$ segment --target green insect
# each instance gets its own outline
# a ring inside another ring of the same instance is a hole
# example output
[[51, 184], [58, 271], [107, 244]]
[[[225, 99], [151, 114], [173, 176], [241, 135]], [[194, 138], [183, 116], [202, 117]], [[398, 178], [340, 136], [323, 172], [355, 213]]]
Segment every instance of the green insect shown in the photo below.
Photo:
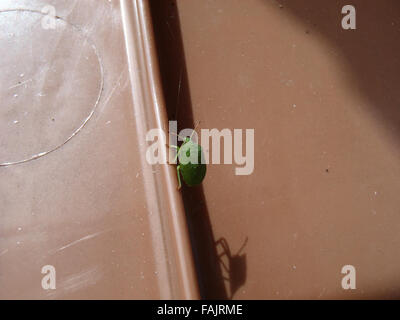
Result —
[[[177, 165], [178, 191], [181, 187], [181, 174], [183, 179], [188, 186], [194, 186], [200, 184], [204, 180], [206, 173], [206, 165], [204, 162], [204, 158], [202, 148], [199, 144], [195, 143], [192, 139], [193, 135], [195, 131], [194, 130], [190, 137], [185, 137], [183, 142], [180, 147], [176, 146], [170, 146], [177, 150], [177, 152], [174, 163], [179, 159], [179, 164]], [[191, 158], [191, 152], [194, 153]]]

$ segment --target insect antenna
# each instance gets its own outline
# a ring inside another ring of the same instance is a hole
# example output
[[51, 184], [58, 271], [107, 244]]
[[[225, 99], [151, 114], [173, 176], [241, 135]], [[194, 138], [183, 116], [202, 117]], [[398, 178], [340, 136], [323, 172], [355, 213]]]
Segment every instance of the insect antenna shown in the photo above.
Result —
[[236, 254], [236, 255], [240, 255], [241, 251], [243, 250], [246, 245], [248, 241], [248, 237], [247, 236], [243, 244]]
[[184, 137], [183, 137], [178, 134], [174, 132], [170, 132], [170, 134], [174, 135], [182, 139], [183, 141], [184, 139]]
[[193, 136], [196, 131], [196, 129], [199, 125], [200, 124], [200, 120], [198, 120], [196, 124], [190, 137], [191, 140]]

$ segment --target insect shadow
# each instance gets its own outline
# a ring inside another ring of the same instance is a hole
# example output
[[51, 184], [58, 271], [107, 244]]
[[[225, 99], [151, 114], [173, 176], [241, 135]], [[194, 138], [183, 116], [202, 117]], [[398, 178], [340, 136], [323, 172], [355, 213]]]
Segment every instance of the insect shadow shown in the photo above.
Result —
[[[234, 295], [241, 286], [243, 286], [246, 280], [247, 270], [246, 253], [241, 254], [245, 247], [248, 241], [248, 237], [247, 236], [241, 247], [236, 254], [232, 254], [232, 253], [226, 239], [222, 238], [216, 241], [216, 247], [220, 246], [222, 248], [222, 252], [218, 256], [219, 262], [227, 276], [223, 275], [224, 280], [229, 282], [230, 290], [229, 299], [232, 299]], [[227, 264], [223, 258], [224, 256], [227, 257]]]
[[[178, 11], [176, 0], [150, 1], [150, 5], [154, 28], [157, 52], [164, 97], [166, 103], [168, 120], [178, 120], [178, 129], [195, 127], [195, 120], [193, 114], [187, 71]], [[213, 299], [223, 300], [228, 298], [221, 269], [218, 259], [212, 225], [202, 184], [191, 187], [183, 184], [181, 189], [187, 220], [189, 232], [200, 290], [201, 299], [215, 300]]]

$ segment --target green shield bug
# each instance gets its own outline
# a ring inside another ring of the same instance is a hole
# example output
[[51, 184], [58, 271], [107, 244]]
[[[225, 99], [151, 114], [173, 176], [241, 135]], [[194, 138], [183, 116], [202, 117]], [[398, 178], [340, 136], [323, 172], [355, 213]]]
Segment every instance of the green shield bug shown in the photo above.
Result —
[[[194, 186], [200, 184], [204, 180], [206, 173], [206, 165], [204, 162], [204, 157], [202, 147], [198, 144], [192, 140], [193, 135], [195, 131], [194, 130], [190, 137], [180, 138], [184, 141], [180, 147], [176, 146], [170, 146], [177, 150], [177, 152], [174, 163], [178, 161], [177, 166], [178, 188], [179, 190], [181, 187], [181, 174], [185, 183], [189, 186]], [[176, 136], [180, 137], [179, 135]]]

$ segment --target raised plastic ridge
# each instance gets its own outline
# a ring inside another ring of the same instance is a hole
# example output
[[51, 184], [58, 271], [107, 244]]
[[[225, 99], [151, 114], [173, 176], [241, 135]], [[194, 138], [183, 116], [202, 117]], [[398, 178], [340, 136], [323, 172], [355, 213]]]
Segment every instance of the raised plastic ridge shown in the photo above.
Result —
[[[182, 199], [176, 188], [176, 172], [174, 167], [170, 165], [159, 165], [160, 175], [154, 177], [155, 166], [151, 166], [146, 162], [145, 155], [147, 144], [145, 138], [146, 133], [149, 129], [156, 128], [162, 129], [167, 133], [168, 121], [162, 91], [154, 41], [149, 4], [146, 0], [121, 0], [121, 10], [128, 63], [132, 92], [133, 106], [134, 110], [143, 170], [143, 177], [145, 186], [146, 200], [149, 209], [154, 208], [155, 212], [166, 214], [166, 217], [159, 217], [165, 220], [164, 230], [158, 231], [168, 233], [172, 243], [167, 253], [174, 256], [167, 258], [174, 260], [177, 269], [169, 273], [169, 283], [177, 287], [170, 297], [174, 299], [199, 299], [199, 293], [195, 269]], [[153, 228], [152, 232], [158, 233], [157, 228]]]

